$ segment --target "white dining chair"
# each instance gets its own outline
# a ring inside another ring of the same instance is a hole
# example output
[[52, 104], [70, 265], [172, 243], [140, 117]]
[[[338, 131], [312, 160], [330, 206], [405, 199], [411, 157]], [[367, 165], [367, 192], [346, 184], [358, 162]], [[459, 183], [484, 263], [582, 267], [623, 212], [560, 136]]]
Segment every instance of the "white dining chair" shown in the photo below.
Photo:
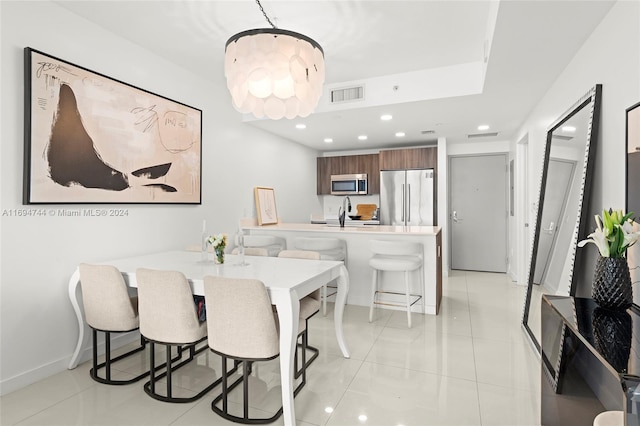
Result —
[[[296, 250], [314, 251], [319, 253], [321, 260], [343, 261], [347, 267], [347, 245], [345, 241], [339, 238], [327, 237], [299, 237], [294, 239], [293, 244]], [[337, 285], [330, 283], [323, 285], [321, 295], [323, 316], [326, 316], [326, 309], [327, 299], [337, 293]]]
[[[150, 374], [148, 370], [130, 379], [124, 380], [116, 380], [112, 378], [112, 367], [114, 363], [145, 349], [146, 341], [141, 339], [141, 345], [112, 359], [111, 350], [111, 333], [124, 333], [139, 329], [138, 298], [130, 296], [121, 272], [112, 265], [94, 265], [82, 263], [79, 267], [82, 294], [82, 298], [86, 321], [92, 331], [92, 367], [89, 372], [92, 379], [103, 384], [118, 385], [129, 384], [140, 380]], [[98, 332], [104, 333], [105, 351], [105, 361], [98, 364]], [[104, 368], [104, 378], [98, 373]]]
[[[209, 317], [207, 323], [209, 338], [208, 343], [211, 350], [222, 358], [221, 393], [212, 400], [211, 408], [215, 413], [228, 420], [239, 423], [256, 424], [271, 423], [281, 416], [283, 411], [282, 406], [271, 416], [267, 418], [249, 417], [249, 376], [254, 362], [270, 360], [279, 356], [279, 336], [277, 314], [274, 310], [266, 288], [263, 282], [253, 279], [227, 278], [212, 276], [204, 276], [205, 299]], [[243, 383], [242, 415], [231, 414], [228, 399], [230, 392]], [[232, 383], [228, 383], [227, 363], [229, 359], [242, 364], [242, 375]], [[301, 382], [295, 389], [294, 396], [301, 390], [305, 383]], [[299, 334], [303, 332], [305, 323], [300, 321]]]
[[[140, 333], [150, 342], [150, 380], [144, 384], [144, 390], [150, 397], [165, 402], [184, 403], [196, 401], [218, 384], [214, 381], [192, 397], [173, 397], [173, 374], [177, 369], [186, 365], [195, 359], [196, 355], [207, 349], [206, 344], [197, 349], [197, 344], [207, 339], [207, 321], [201, 322], [199, 319], [191, 288], [183, 273], [175, 271], [154, 270], [141, 268], [136, 271], [139, 301]], [[166, 371], [157, 376], [154, 371], [155, 359], [155, 344], [164, 345], [166, 352]], [[174, 366], [170, 350], [176, 346], [181, 355], [185, 346], [189, 351], [189, 357]], [[156, 385], [158, 380], [166, 377], [166, 392], [162, 394]], [[215, 372], [211, 369], [211, 375], [215, 376]]]
[[[421, 299], [424, 312], [424, 299], [422, 294], [412, 294], [410, 276], [412, 272], [418, 271], [420, 276], [420, 292], [422, 293], [423, 285], [423, 245], [419, 243], [414, 243], [402, 241], [371, 240], [371, 246], [372, 256], [368, 263], [373, 269], [369, 322], [373, 321], [374, 305], [402, 306], [406, 308], [408, 327], [411, 328], [411, 307]], [[404, 272], [405, 291], [403, 293], [395, 291], [385, 291], [379, 290], [379, 279], [382, 272]], [[404, 303], [382, 300], [380, 295], [404, 295]]]

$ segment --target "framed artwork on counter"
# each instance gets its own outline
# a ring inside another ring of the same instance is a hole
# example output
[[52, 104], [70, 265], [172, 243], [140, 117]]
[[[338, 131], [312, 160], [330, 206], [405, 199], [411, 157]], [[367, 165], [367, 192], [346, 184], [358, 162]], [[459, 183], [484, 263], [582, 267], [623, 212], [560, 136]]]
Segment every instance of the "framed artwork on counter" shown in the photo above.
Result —
[[254, 187], [254, 193], [256, 206], [258, 225], [278, 224], [278, 219], [275, 201], [274, 189], [266, 187]]
[[202, 111], [28, 47], [24, 51], [25, 66], [24, 175], [23, 204], [129, 204], [134, 203], [155, 204], [201, 204], [202, 132]]

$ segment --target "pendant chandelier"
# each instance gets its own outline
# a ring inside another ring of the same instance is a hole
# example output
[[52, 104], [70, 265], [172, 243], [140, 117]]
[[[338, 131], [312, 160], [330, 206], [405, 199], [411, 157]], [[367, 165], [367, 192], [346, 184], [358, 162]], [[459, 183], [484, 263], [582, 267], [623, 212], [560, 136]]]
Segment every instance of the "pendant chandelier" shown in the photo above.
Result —
[[234, 108], [243, 113], [251, 113], [257, 118], [267, 117], [271, 119], [306, 117], [315, 109], [320, 98], [325, 77], [324, 52], [319, 43], [304, 35], [290, 31], [278, 29], [267, 16], [260, 2], [256, 1], [265, 18], [272, 28], [265, 28], [243, 31], [233, 36], [227, 41], [225, 49], [225, 73]]

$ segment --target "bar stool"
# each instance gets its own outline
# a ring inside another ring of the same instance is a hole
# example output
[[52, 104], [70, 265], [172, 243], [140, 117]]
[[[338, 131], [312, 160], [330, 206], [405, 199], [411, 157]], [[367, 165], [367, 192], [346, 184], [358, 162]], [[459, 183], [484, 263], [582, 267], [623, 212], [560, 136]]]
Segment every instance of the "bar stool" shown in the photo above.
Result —
[[606, 411], [597, 415], [593, 422], [593, 426], [622, 426], [625, 424], [624, 415], [624, 411]]
[[280, 251], [286, 249], [286, 241], [284, 238], [275, 236], [267, 235], [244, 235], [243, 239], [243, 243], [245, 250], [245, 254], [247, 254], [246, 250], [249, 248], [263, 248], [267, 250], [269, 256], [277, 256]]
[[[420, 287], [422, 293], [423, 283], [423, 260], [422, 255], [424, 246], [420, 243], [416, 243], [393, 241], [373, 240], [371, 243], [371, 250], [374, 255], [369, 261], [369, 265], [373, 268], [372, 285], [372, 294], [369, 317], [369, 322], [372, 322], [373, 316], [374, 305], [402, 306], [406, 308], [407, 313], [408, 327], [411, 328], [411, 307], [421, 299], [424, 312], [424, 297], [420, 294], [411, 294], [411, 285], [410, 276], [412, 272], [418, 270], [420, 274]], [[381, 271], [392, 272], [404, 272], [405, 288], [405, 293], [378, 290], [378, 282]], [[378, 300], [378, 295], [382, 294], [405, 295], [405, 303], [386, 302]]]
[[[266, 248], [258, 247], [245, 247], [244, 250], [244, 254], [248, 256], [259, 256], [268, 257], [269, 253], [267, 249]], [[239, 251], [237, 247], [232, 250], [231, 254], [236, 255], [240, 252]]]
[[[300, 237], [294, 239], [294, 246], [296, 250], [312, 251], [319, 252], [321, 260], [343, 261], [347, 266], [347, 246], [345, 241], [337, 238], [321, 237]], [[326, 308], [327, 298], [337, 294], [337, 286], [333, 285], [323, 285], [322, 290], [322, 308], [323, 316], [326, 316]], [[331, 288], [331, 293], [328, 295], [328, 288]]]

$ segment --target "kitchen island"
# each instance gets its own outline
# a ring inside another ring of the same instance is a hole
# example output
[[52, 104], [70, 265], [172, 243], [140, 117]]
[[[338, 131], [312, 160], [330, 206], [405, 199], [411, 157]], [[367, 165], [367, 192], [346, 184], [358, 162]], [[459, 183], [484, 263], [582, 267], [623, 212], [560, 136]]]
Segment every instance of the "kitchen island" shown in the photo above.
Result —
[[[371, 256], [370, 241], [376, 239], [395, 241], [419, 242], [423, 244], [424, 274], [423, 288], [419, 289], [420, 281], [417, 270], [412, 277], [412, 293], [416, 291], [424, 296], [424, 313], [422, 309], [422, 303], [418, 302], [412, 308], [414, 312], [436, 315], [439, 310], [442, 293], [442, 263], [441, 228], [437, 226], [391, 226], [377, 225], [337, 227], [320, 224], [282, 223], [261, 226], [245, 223], [241, 226], [247, 235], [273, 235], [286, 239], [288, 249], [293, 249], [295, 237], [333, 237], [343, 239], [347, 246], [347, 260], [346, 265], [349, 272], [350, 286], [346, 304], [369, 306], [371, 299], [371, 285], [373, 271], [368, 262]], [[382, 286], [385, 290], [404, 292], [404, 280], [401, 273], [383, 273]], [[392, 309], [405, 309], [401, 307], [379, 305], [377, 306]]]

